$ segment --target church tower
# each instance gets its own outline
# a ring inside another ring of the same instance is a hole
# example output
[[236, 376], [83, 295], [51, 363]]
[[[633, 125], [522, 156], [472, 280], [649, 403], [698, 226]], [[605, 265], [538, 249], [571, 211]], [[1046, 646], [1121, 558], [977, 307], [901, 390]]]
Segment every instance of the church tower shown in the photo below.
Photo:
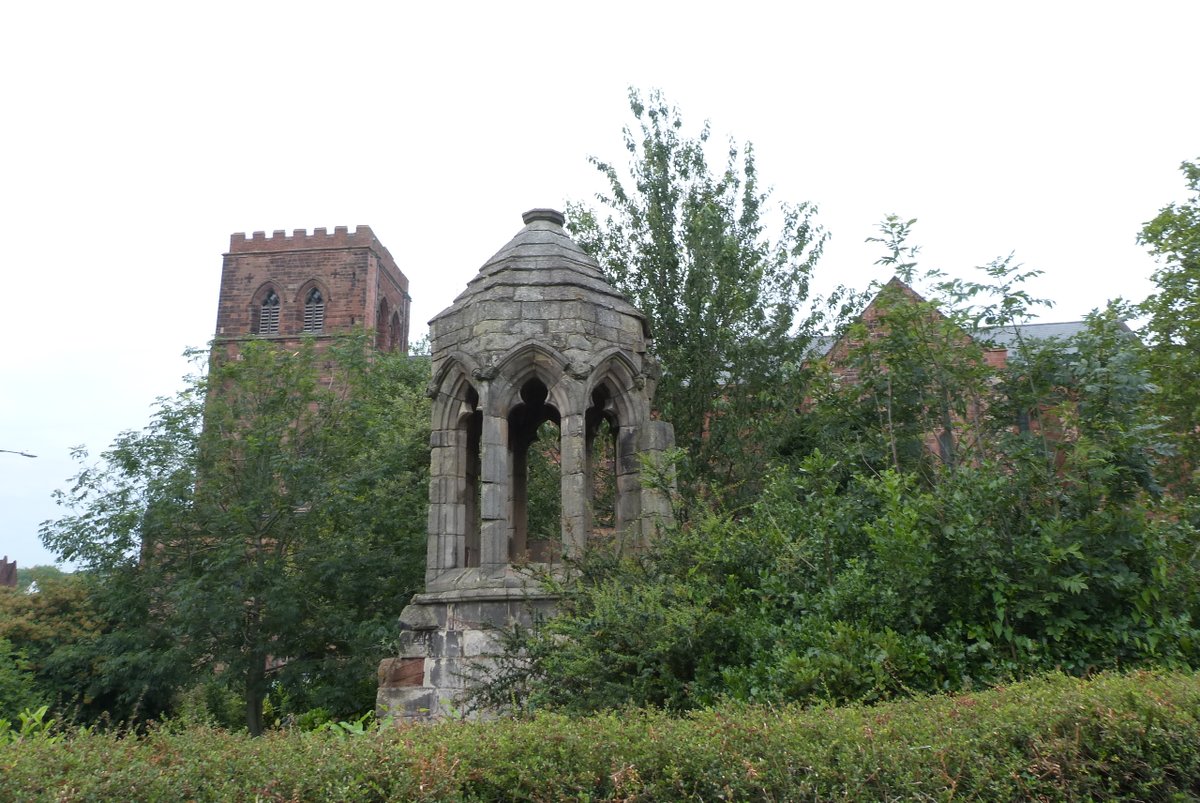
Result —
[[310, 235], [302, 228], [289, 235], [278, 229], [269, 238], [261, 230], [250, 236], [233, 234], [223, 264], [215, 340], [236, 351], [236, 342], [252, 338], [269, 339], [285, 347], [298, 344], [303, 336], [320, 339], [358, 327], [376, 331], [376, 345], [383, 350], [408, 350], [410, 301], [408, 280], [368, 226], [359, 226], [352, 232], [337, 226], [332, 234], [319, 227]]

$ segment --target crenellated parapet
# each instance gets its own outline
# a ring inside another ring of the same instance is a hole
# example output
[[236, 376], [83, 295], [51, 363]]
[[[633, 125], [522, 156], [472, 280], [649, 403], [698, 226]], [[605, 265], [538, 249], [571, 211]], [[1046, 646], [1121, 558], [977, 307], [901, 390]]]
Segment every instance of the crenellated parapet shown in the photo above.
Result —
[[306, 229], [293, 229], [290, 235], [286, 230], [275, 230], [269, 236], [263, 231], [255, 231], [249, 237], [244, 233], [232, 233], [230, 241], [229, 253], [256, 253], [327, 248], [374, 247], [386, 251], [369, 226], [359, 225], [351, 232], [347, 226], [337, 226], [331, 234], [325, 227], [315, 228], [310, 235]]

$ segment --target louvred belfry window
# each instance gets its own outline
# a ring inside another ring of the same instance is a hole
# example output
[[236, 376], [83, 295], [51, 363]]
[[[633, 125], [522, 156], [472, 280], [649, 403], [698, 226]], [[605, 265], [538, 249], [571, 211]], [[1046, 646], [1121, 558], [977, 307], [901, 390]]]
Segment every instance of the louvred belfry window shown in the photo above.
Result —
[[274, 290], [270, 290], [264, 299], [260, 309], [257, 334], [264, 335], [273, 335], [279, 333], [280, 301], [279, 297]]
[[305, 299], [303, 331], [307, 333], [318, 333], [323, 330], [324, 316], [324, 302], [323, 297], [319, 289], [314, 287], [310, 290]]

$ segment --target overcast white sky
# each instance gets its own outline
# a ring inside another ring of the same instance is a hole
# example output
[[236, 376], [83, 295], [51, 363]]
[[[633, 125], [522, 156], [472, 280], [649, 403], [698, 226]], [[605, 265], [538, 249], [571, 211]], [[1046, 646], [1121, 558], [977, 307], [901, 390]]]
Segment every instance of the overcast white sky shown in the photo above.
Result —
[[823, 287], [883, 278], [864, 239], [888, 212], [916, 218], [923, 265], [960, 275], [1008, 251], [1046, 274], [1032, 290], [1058, 302], [1043, 320], [1072, 320], [1118, 295], [1140, 300], [1154, 264], [1134, 242], [1141, 223], [1185, 192], [1177, 164], [1200, 156], [1197, 42], [1200, 2], [1035, 2], [551, 3], [15, 3], [6, 8], [0, 38], [3, 97], [0, 204], [6, 236], [0, 346], [0, 449], [31, 451], [38, 459], [0, 453], [0, 550], [24, 566], [52, 561], [35, 534], [40, 521], [59, 515], [50, 494], [76, 472], [67, 450], [84, 443], [96, 454], [120, 431], [145, 425], [154, 399], [179, 389], [184, 347], [205, 345], [213, 333], [222, 254], [232, 232], [370, 224], [411, 279], [415, 340], [483, 262], [518, 230], [525, 209], [588, 199], [602, 187], [586, 157], [620, 158], [628, 86], [664, 89], [693, 133], [707, 117], [716, 135], [754, 142], [761, 176], [780, 200], [815, 202], [832, 237], [817, 278]]

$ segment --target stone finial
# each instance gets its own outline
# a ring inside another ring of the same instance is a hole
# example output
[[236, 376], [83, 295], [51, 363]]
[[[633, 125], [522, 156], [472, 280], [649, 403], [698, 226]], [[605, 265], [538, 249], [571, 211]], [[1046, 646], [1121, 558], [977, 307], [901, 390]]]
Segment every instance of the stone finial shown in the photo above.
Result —
[[565, 218], [563, 214], [557, 210], [549, 208], [536, 208], [525, 212], [522, 216], [523, 222], [528, 225], [536, 221], [546, 221], [562, 227], [565, 222]]

